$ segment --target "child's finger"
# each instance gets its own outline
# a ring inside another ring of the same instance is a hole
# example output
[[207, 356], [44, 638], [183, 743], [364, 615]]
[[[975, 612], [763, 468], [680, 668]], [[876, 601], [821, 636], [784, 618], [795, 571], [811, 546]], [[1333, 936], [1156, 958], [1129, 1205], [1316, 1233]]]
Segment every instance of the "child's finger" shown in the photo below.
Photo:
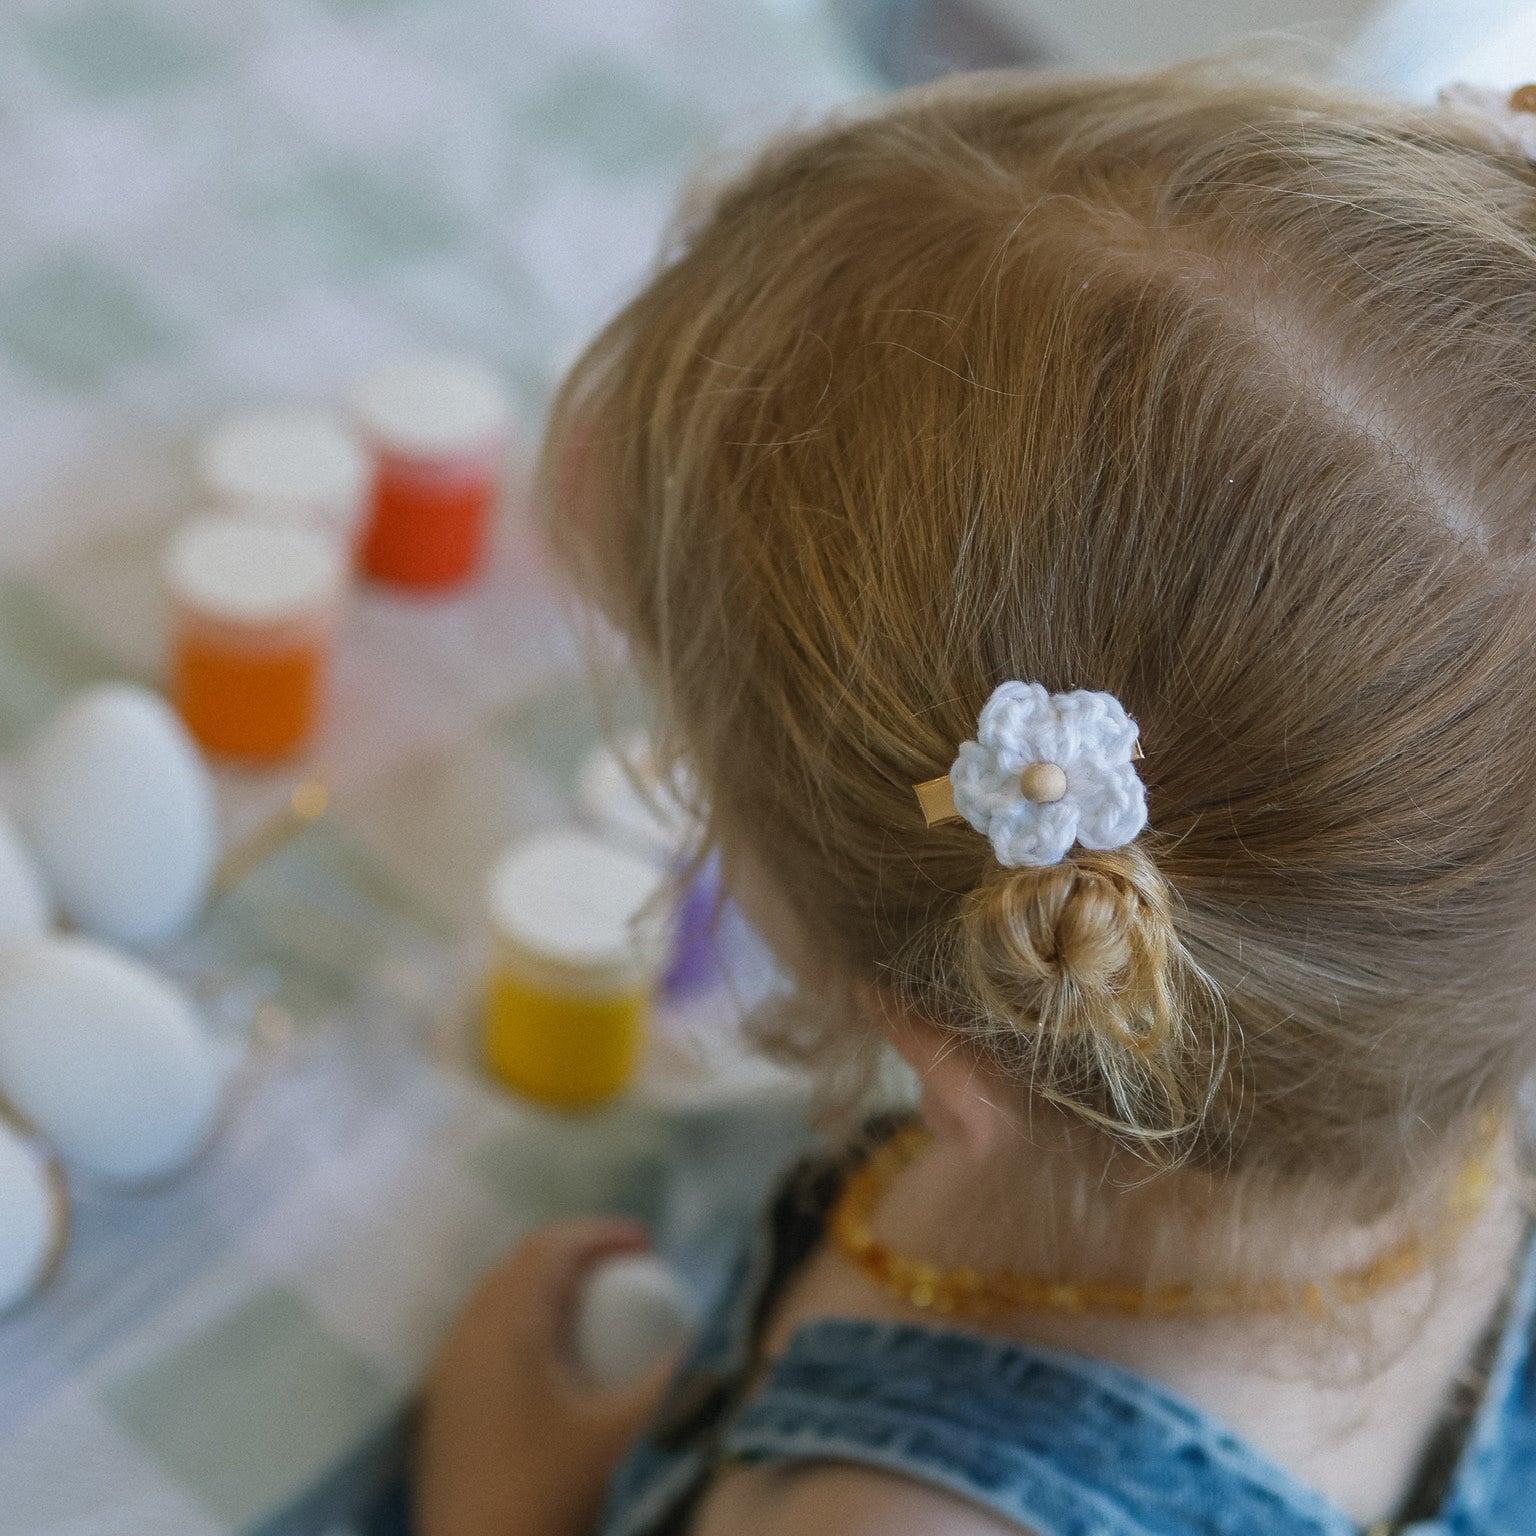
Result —
[[609, 1449], [610, 1454], [617, 1458], [638, 1438], [653, 1418], [670, 1384], [682, 1352], [679, 1350], [660, 1363], [638, 1381], [599, 1391], [592, 1391], [582, 1400], [583, 1416]]
[[635, 1382], [622, 1384], [603, 1394], [602, 1411], [616, 1423], [631, 1424], [635, 1434], [650, 1419], [671, 1383], [684, 1351], [682, 1346], [671, 1352]]

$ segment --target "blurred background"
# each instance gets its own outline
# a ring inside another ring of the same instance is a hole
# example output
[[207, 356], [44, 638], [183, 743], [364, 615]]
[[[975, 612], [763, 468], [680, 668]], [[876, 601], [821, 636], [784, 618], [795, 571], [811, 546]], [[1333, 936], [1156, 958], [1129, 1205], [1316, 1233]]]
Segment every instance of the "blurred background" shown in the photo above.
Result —
[[[212, 5], [163, 0], [13, 0], [0, 16], [1, 193], [7, 209], [0, 242], [0, 508], [6, 565], [30, 559], [99, 517], [119, 523], [187, 492], [143, 428], [172, 429], [264, 389], [321, 392], [396, 343], [473, 344], [505, 370], [531, 415], [554, 369], [643, 272], [684, 172], [730, 155], [776, 124], [805, 120], [835, 103], [961, 68], [1015, 65], [1125, 70], [1253, 44], [1318, 71], [1424, 94], [1457, 68], [1518, 72], [1530, 9], [1508, 0], [1409, 0], [1385, 7], [1362, 0], [1070, 0], [617, 0], [597, 6], [446, 0], [263, 0]], [[88, 402], [110, 399], [113, 421], [81, 419]]]
[[1223, 50], [1265, 34], [1299, 41], [1319, 59], [1330, 59], [1353, 37], [1372, 6], [1368, 0], [1245, 0], [1220, 3], [1188, 0], [1160, 5], [1117, 4], [1112, 0], [1080, 0], [1067, 4], [1040, 3], [1036, 0], [843, 0], [843, 10], [863, 46], [884, 73], [901, 82], [923, 79], [957, 68], [993, 67], [1000, 64], [1134, 70]]
[[[725, 171], [767, 133], [959, 68], [1137, 69], [1228, 49], [1429, 101], [1443, 82], [1466, 79], [1507, 89], [1536, 76], [1536, 5], [1505, 0], [7, 0], [0, 6], [0, 800], [43, 865], [58, 854], [38, 807], [61, 784], [87, 784], [108, 829], [128, 827], [152, 896], [171, 854], [146, 840], [165, 799], [108, 743], [86, 776], [56, 770], [66, 747], [101, 725], [99, 687], [127, 685], [216, 817], [199, 886], [177, 922], [151, 935], [106, 932], [119, 961], [176, 987], [242, 1063], [208, 1148], [147, 1189], [121, 1190], [72, 1164], [62, 1131], [6, 1128], [20, 1150], [0, 1168], [0, 1536], [278, 1536], [351, 1530], [377, 1500], [398, 1457], [403, 1415], [445, 1323], [479, 1272], [535, 1221], [583, 1209], [624, 1211], [651, 1225], [659, 1247], [700, 1301], [716, 1284], [770, 1172], [810, 1136], [806, 1084], [754, 1062], [742, 1019], [779, 985], [771, 963], [729, 910], [695, 973], [674, 960], [647, 980], [645, 1048], [573, 1114], [522, 1062], [487, 1059], [484, 1022], [509, 996], [497, 957], [528, 898], [528, 869], [505, 862], [551, 828], [577, 827], [664, 873], [687, 832], [629, 806], [530, 507], [529, 467], [551, 388], [583, 342], [646, 275], [681, 190]], [[274, 408], [320, 424], [341, 487], [306, 533], [272, 535], [272, 485], [318, 463], [257, 432], [242, 469], [266, 477], [261, 497], [230, 485], [229, 423]], [[6, 1249], [6, 1179], [46, 1165], [70, 1230], [40, 1228], [36, 1266]], [[385, 518], [451, 516], [474, 536], [424, 581], [425, 557], [375, 537]], [[304, 692], [302, 710], [251, 739], [219, 734], [258, 715], [264, 688]], [[60, 888], [39, 898], [37, 946], [64, 920], [94, 935], [90, 905]], [[271, 561], [231, 566], [228, 527], [189, 544], [187, 531], [216, 509]], [[277, 682], [252, 661], [302, 629], [295, 667]], [[85, 817], [86, 789], [52, 795], [55, 824]], [[644, 702], [620, 690], [614, 712], [643, 727]], [[0, 1047], [12, 994], [0, 963]]]

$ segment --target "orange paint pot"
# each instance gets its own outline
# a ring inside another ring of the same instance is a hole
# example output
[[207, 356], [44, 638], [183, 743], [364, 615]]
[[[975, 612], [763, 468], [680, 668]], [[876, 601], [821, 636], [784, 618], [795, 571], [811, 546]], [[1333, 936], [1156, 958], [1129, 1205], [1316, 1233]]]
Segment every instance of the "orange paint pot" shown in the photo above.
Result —
[[365, 377], [353, 393], [352, 416], [373, 457], [373, 480], [369, 512], [359, 551], [359, 566], [369, 577], [398, 586], [423, 590], [448, 590], [470, 580], [484, 563], [490, 528], [499, 498], [511, 402], [497, 376], [477, 363], [457, 358], [423, 357], [387, 363]]
[[333, 637], [346, 583], [346, 549], [338, 538], [319, 529], [219, 515], [188, 524], [173, 539], [167, 555], [166, 580], [171, 603], [170, 696], [194, 737], [210, 754], [255, 764], [277, 762], [292, 756], [312, 739], [322, 719]]

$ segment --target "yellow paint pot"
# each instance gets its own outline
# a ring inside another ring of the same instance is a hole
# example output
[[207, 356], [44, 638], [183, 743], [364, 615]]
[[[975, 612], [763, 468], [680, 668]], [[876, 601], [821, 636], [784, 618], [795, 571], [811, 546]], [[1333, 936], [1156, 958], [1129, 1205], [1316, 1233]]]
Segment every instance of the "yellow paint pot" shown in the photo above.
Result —
[[566, 829], [539, 834], [510, 849], [492, 870], [486, 890], [493, 949], [485, 997], [484, 1060], [489, 1073], [507, 1087], [536, 1100], [561, 1107], [586, 1107], [610, 1099], [631, 1086], [641, 1063], [652, 996], [665, 963], [670, 937], [655, 900], [663, 876], [652, 863], [580, 830]]

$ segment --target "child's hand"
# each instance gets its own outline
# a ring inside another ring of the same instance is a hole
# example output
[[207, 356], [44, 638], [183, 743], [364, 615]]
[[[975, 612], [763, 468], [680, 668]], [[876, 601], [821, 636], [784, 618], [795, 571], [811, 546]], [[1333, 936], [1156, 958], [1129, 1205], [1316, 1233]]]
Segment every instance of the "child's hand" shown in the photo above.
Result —
[[647, 1246], [642, 1228], [618, 1219], [582, 1219], [554, 1223], [538, 1230], [485, 1282], [443, 1345], [429, 1378], [419, 1448], [415, 1511], [423, 1536], [591, 1536], [609, 1476], [657, 1404], [671, 1370], [669, 1364], [634, 1386], [604, 1391], [586, 1382], [571, 1355], [570, 1326], [575, 1293], [585, 1269], [596, 1260]]

